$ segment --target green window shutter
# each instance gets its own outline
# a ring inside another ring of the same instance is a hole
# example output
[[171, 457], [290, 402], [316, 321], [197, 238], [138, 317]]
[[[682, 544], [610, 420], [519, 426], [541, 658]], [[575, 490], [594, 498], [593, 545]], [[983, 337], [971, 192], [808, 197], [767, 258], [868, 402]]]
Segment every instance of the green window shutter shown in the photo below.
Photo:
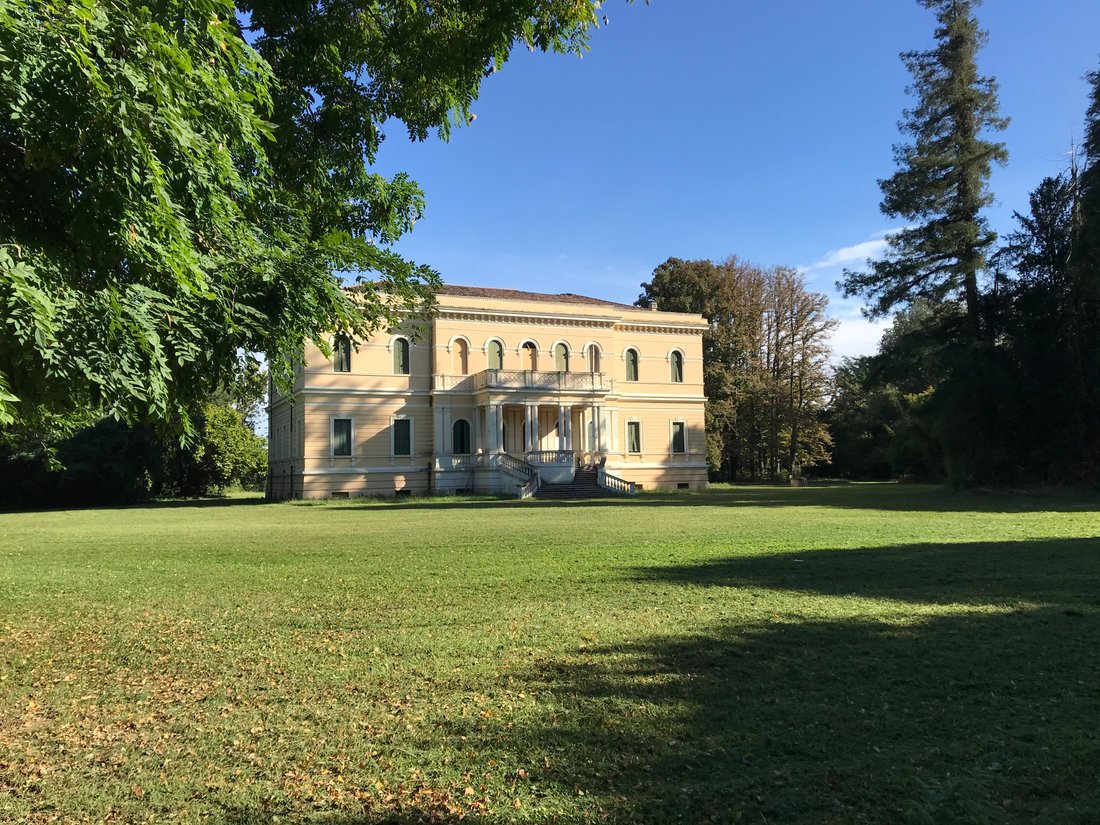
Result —
[[626, 358], [626, 381], [639, 381], [639, 357], [636, 350], [631, 349], [627, 351]]
[[684, 422], [673, 422], [672, 429], [672, 453], [686, 453], [686, 435], [685, 428], [686, 426]]
[[564, 372], [568, 371], [568, 350], [565, 344], [558, 344], [555, 348], [555, 371]]
[[410, 352], [408, 340], [402, 339], [397, 339], [394, 343], [393, 353], [394, 363], [393, 369], [395, 374], [410, 374]]
[[628, 452], [633, 453], [641, 453], [640, 422], [627, 422], [628, 448]]
[[674, 382], [679, 383], [683, 382], [683, 356], [678, 352], [673, 352], [671, 360], [671, 380]]
[[338, 336], [333, 343], [333, 368], [334, 372], [350, 372], [351, 366], [351, 351], [350, 340], [344, 336]]
[[393, 424], [393, 443], [394, 455], [404, 456], [411, 455], [411, 420], [407, 419], [396, 419]]
[[352, 456], [352, 419], [341, 418], [343, 419], [333, 419], [332, 430], [332, 452], [334, 456]]

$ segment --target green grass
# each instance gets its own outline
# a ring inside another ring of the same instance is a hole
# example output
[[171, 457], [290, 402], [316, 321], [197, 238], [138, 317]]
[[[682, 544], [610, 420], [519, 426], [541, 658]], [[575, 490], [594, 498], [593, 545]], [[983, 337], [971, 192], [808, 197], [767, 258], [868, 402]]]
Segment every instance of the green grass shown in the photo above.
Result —
[[736, 487], [590, 503], [435, 500], [266, 504], [246, 499], [100, 510], [0, 514], [0, 820], [399, 823], [414, 822], [1097, 823], [1100, 806], [1100, 507], [1095, 498], [959, 495], [919, 486], [839, 485], [806, 488]]

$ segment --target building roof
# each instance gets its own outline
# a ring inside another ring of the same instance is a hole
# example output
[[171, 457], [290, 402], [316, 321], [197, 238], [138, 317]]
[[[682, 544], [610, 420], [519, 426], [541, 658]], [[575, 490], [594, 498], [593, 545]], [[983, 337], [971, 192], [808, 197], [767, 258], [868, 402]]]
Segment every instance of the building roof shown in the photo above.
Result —
[[571, 293], [554, 294], [540, 293], [511, 289], [444, 284], [438, 291], [439, 295], [462, 297], [533, 301], [580, 305], [613, 307], [623, 309], [639, 309], [635, 306]]

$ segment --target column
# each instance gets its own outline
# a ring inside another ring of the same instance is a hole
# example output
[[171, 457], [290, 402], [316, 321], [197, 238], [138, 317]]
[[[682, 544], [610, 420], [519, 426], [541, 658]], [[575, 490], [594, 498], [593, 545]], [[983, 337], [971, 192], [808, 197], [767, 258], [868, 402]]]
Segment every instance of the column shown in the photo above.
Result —
[[594, 406], [595, 426], [595, 439], [594, 450], [602, 452], [607, 452], [604, 437], [605, 428], [604, 415], [604, 410], [603, 406]]
[[534, 445], [537, 432], [537, 420], [533, 420], [533, 412], [537, 415], [537, 408], [528, 403], [524, 405], [524, 431], [523, 448], [526, 453], [535, 449]]
[[432, 447], [433, 455], [436, 457], [444, 453], [443, 418], [443, 407], [437, 402], [433, 408], [433, 443]]
[[566, 429], [565, 406], [559, 403], [558, 408], [558, 450], [563, 451], [567, 449], [566, 444]]
[[448, 455], [453, 453], [452, 434], [451, 409], [449, 405], [444, 405], [442, 408], [443, 452]]
[[495, 425], [493, 439], [495, 446], [495, 450], [499, 452], [506, 452], [506, 447], [504, 440], [504, 404], [491, 405], [495, 412]]
[[498, 422], [498, 405], [494, 404], [487, 404], [486, 408], [487, 452], [496, 452], [500, 449]]
[[564, 445], [561, 449], [568, 450], [574, 450], [572, 427], [572, 405], [564, 405], [564, 438], [563, 436]]

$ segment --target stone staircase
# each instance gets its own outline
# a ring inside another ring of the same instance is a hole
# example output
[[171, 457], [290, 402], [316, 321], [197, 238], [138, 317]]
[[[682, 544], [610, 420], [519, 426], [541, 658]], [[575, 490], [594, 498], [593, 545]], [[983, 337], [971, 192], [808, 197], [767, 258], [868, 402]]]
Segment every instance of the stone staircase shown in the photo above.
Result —
[[555, 484], [542, 482], [535, 494], [535, 498], [542, 499], [583, 499], [613, 497], [620, 494], [599, 486], [597, 482], [598, 470], [577, 468], [572, 482]]

